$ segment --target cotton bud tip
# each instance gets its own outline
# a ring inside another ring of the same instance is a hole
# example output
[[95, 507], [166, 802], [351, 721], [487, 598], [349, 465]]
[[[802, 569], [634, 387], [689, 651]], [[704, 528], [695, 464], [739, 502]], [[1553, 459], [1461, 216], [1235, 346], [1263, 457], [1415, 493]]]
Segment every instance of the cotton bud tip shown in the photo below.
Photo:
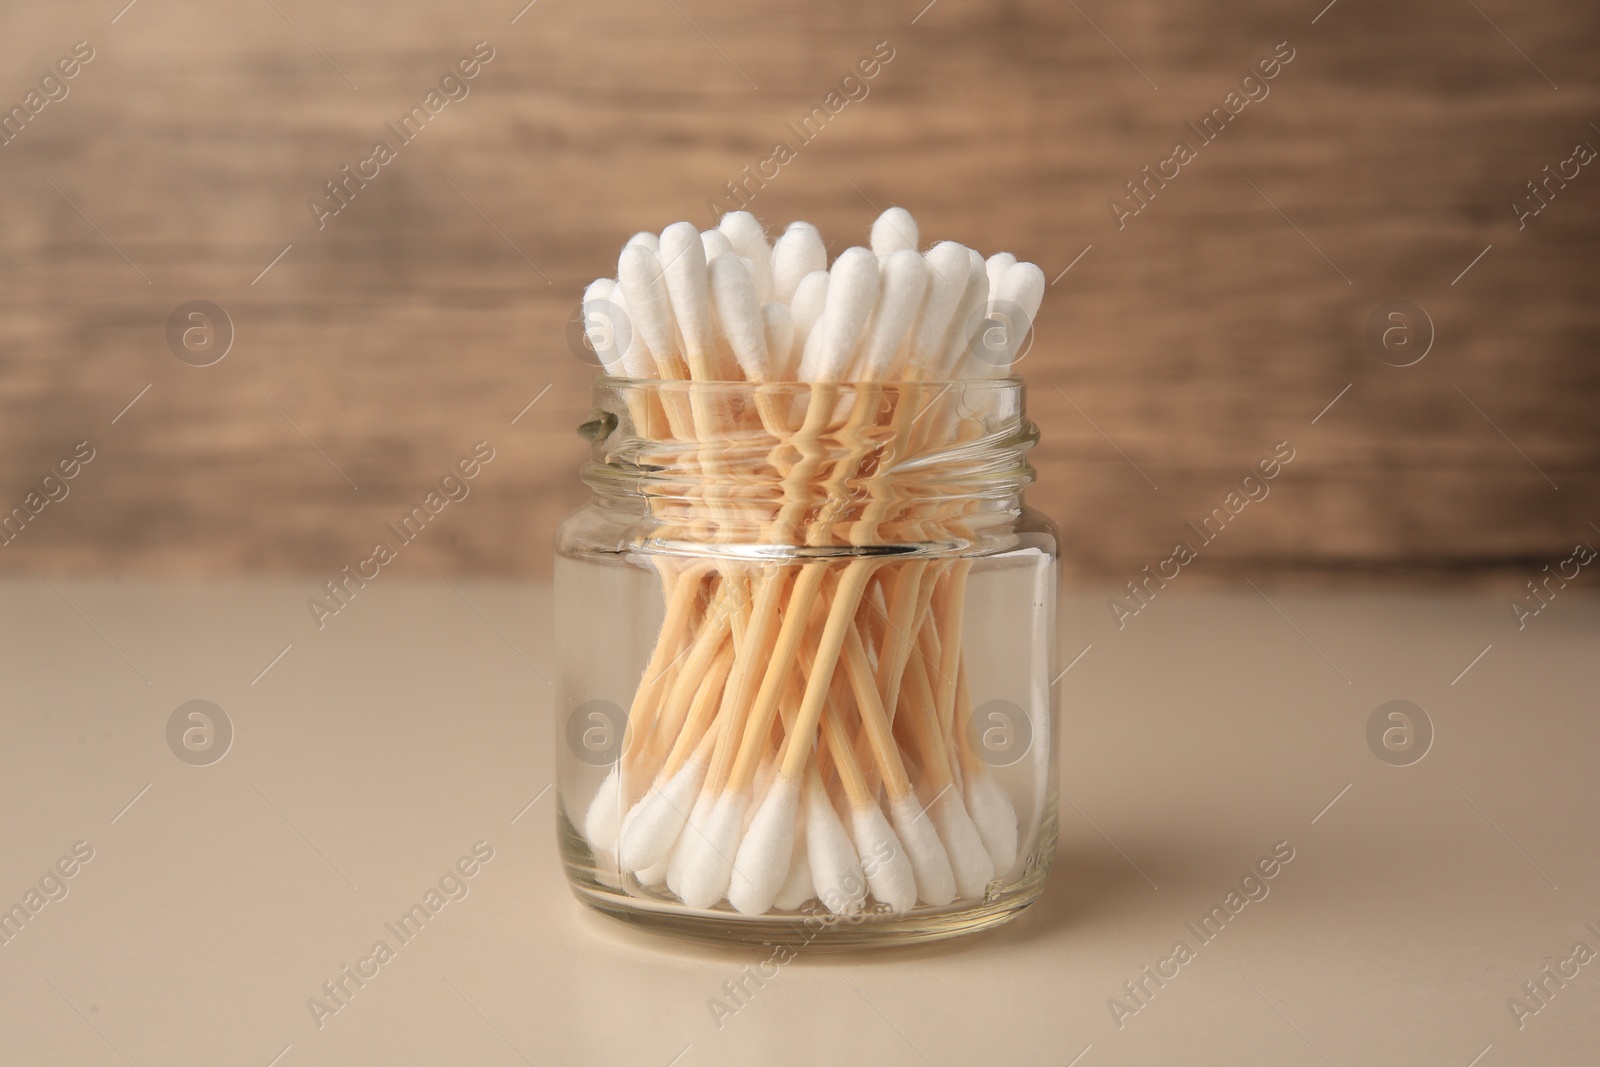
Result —
[[793, 855], [799, 799], [799, 782], [778, 777], [772, 785], [745, 834], [734, 863], [728, 898], [735, 909], [745, 914], [759, 915], [771, 910], [778, 894], [783, 887]]
[[917, 895], [922, 902], [936, 906], [946, 905], [956, 898], [957, 886], [949, 857], [932, 820], [923, 810], [913, 794], [891, 802], [891, 813], [895, 829], [909, 857], [915, 875]]
[[905, 249], [916, 251], [918, 247], [918, 226], [910, 212], [897, 206], [886, 210], [873, 222], [870, 241], [872, 251], [878, 256], [888, 256], [897, 251]]

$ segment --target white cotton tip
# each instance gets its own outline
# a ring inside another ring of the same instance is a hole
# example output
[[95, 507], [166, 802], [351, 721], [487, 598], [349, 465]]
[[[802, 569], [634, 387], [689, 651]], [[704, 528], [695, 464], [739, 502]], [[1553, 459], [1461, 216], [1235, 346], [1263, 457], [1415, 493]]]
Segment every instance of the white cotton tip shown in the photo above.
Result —
[[[863, 910], [869, 882], [853, 844], [820, 782], [814, 779], [806, 794], [805, 836], [809, 871], [817, 898], [834, 914], [854, 914]], [[906, 908], [915, 902], [914, 878], [908, 869], [909, 899]], [[893, 836], [885, 822], [881, 828]], [[881, 814], [872, 809], [881, 822]]]
[[[860, 866], [873, 897], [896, 913], [907, 913], [916, 903], [918, 896], [917, 879], [912, 861], [900, 839], [875, 805], [854, 810], [852, 817], [855, 845], [860, 858]], [[818, 868], [813, 860], [814, 875]]]
[[666, 876], [667, 885], [675, 892], [681, 881], [683, 861], [688, 851], [686, 844], [689, 840], [696, 840], [704, 835], [706, 824], [714, 807], [716, 798], [715, 794], [702, 792], [696, 799], [686, 824], [669, 855]]
[[619, 286], [614, 291], [611, 301], [618, 318], [612, 325], [613, 333], [616, 339], [615, 344], [622, 348], [620, 376], [631, 379], [649, 379], [656, 376], [657, 371], [640, 331], [634, 328], [625, 298]]
[[[968, 248], [955, 242], [946, 241], [937, 245], [926, 254], [925, 259], [930, 269], [929, 287], [912, 337], [911, 358], [914, 364], [930, 372], [938, 368], [951, 322], [971, 280]], [[942, 377], [931, 372], [928, 377]]]
[[1043, 271], [1036, 265], [1027, 261], [1010, 264], [1000, 281], [998, 292], [991, 297], [991, 305], [1016, 319], [1007, 325], [1008, 357], [1003, 365], [996, 368], [996, 377], [1008, 373], [1035, 321], [1045, 293], [1046, 283]]
[[1042, 302], [1047, 284], [1042, 269], [1032, 262], [1020, 262], [1009, 267], [1001, 283], [1001, 297], [1021, 309], [1031, 321], [1037, 314]]
[[640, 245], [654, 251], [659, 250], [659, 236], [653, 232], [642, 231], [631, 236], [624, 246]]
[[635, 872], [635, 877], [639, 883], [649, 888], [658, 889], [665, 885], [670, 857], [665, 857], [654, 865], [643, 870]]
[[625, 816], [620, 829], [617, 850], [619, 862], [627, 870], [636, 871], [653, 866], [667, 857], [684, 826], [704, 778], [706, 766], [702, 754], [696, 753], [666, 782], [655, 782]]
[[956, 307], [942, 345], [942, 350], [936, 362], [939, 372], [937, 378], [971, 377], [970, 350], [987, 311], [988, 295], [988, 280], [985, 262], [979, 254], [969, 249], [968, 279], [966, 287]]
[[853, 379], [864, 381], [878, 381], [898, 376], [901, 353], [905, 347], [929, 285], [930, 271], [924, 258], [913, 249], [902, 248], [890, 254], [881, 269], [881, 294], [853, 369]]
[[709, 263], [719, 256], [735, 253], [735, 249], [726, 235], [717, 229], [701, 231], [702, 248], [707, 262]]
[[868, 248], [852, 247], [841, 253], [832, 266], [823, 313], [807, 340], [799, 373], [802, 381], [842, 381], [850, 369], [859, 339], [877, 301], [880, 287], [880, 266], [876, 257]]
[[756, 382], [769, 380], [770, 368], [766, 337], [766, 324], [757, 287], [744, 258], [738, 255], [726, 255], [712, 260], [709, 266], [711, 302], [721, 331], [746, 379]]
[[826, 270], [818, 270], [806, 275], [800, 283], [789, 306], [795, 328], [794, 349], [791, 361], [795, 368], [793, 374], [797, 374], [801, 355], [816, 324], [820, 320], [825, 304], [830, 275]]
[[967, 808], [1000, 877], [1007, 877], [1014, 867], [1018, 856], [1018, 824], [1015, 810], [1008, 795], [991, 774], [983, 769], [967, 773], [965, 798]]
[[822, 354], [823, 340], [822, 342], [823, 327], [826, 321], [826, 311], [819, 316], [806, 338], [796, 373], [797, 380], [805, 382], [821, 380], [820, 376], [825, 368], [825, 361]]
[[918, 226], [910, 212], [903, 208], [896, 206], [885, 210], [872, 224], [870, 242], [872, 251], [879, 256], [889, 256], [900, 250], [916, 251], [918, 247]]
[[692, 377], [698, 380], [724, 380], [727, 376], [717, 364], [714, 329], [709, 295], [706, 253], [698, 230], [690, 222], [678, 222], [667, 227], [662, 233], [659, 254], [664, 278], [689, 365]]
[[613, 279], [597, 279], [586, 288], [581, 304], [586, 341], [608, 376], [624, 376], [622, 354], [632, 333], [631, 327], [620, 321], [616, 311], [617, 285]]
[[620, 255], [618, 265], [618, 286], [624, 296], [633, 328], [641, 336], [655, 363], [660, 377], [677, 377], [682, 375], [673, 371], [679, 366], [681, 356], [676, 336], [676, 327], [670, 301], [657, 252], [643, 245], [629, 243]]
[[729, 240], [733, 249], [741, 256], [750, 261], [752, 276], [755, 282], [759, 300], [763, 303], [773, 301], [772, 250], [767, 241], [764, 228], [752, 213], [742, 211], [726, 212], [719, 221], [718, 228]]
[[796, 331], [791, 310], [787, 305], [779, 303], [769, 303], [762, 308], [764, 334], [767, 351], [769, 380], [778, 381], [790, 380], [797, 369], [798, 359], [794, 344]]
[[931, 818], [944, 844], [959, 896], [967, 899], [983, 897], [995, 874], [995, 866], [957, 790], [953, 787], [948, 789], [929, 806], [927, 818]]
[[677, 886], [672, 887], [682, 901], [691, 908], [709, 908], [722, 899], [728, 891], [741, 830], [749, 801], [744, 794], [725, 793], [719, 798], [706, 819], [702, 834], [684, 839], [686, 849]]
[[584, 825], [584, 836], [595, 852], [614, 853], [624, 808], [620, 776], [617, 765], [613, 765], [592, 801], [586, 814]]
[[950, 903], [956, 897], [957, 887], [950, 860], [929, 813], [925, 815], [914, 794], [890, 801], [891, 816], [895, 829], [909, 857], [915, 874], [917, 895], [924, 903], [937, 906]]
[[774, 246], [772, 255], [773, 297], [778, 302], [793, 303], [800, 282], [811, 273], [827, 269], [826, 247], [817, 228], [809, 223], [797, 222], [790, 225]]
[[[1008, 375], [1030, 330], [1044, 293], [1045, 283], [1042, 271], [1034, 264], [1013, 262], [1005, 267], [989, 296], [987, 318], [981, 331], [975, 335], [957, 369], [962, 378], [1001, 378]], [[994, 256], [989, 262], [988, 275], [993, 280]]]
[[1008, 252], [1003, 252], [990, 256], [985, 263], [985, 269], [989, 284], [990, 302], [990, 308], [992, 310], [996, 294], [1000, 291], [1002, 279], [1009, 268], [1017, 263], [1015, 255]]
[[784, 911], [793, 911], [809, 900], [816, 896], [808, 855], [809, 851], [804, 821], [802, 820], [797, 830], [788, 872], [783, 885], [774, 901], [774, 908]]
[[741, 913], [752, 915], [764, 914], [771, 909], [785, 882], [793, 855], [800, 798], [799, 782], [779, 776], [773, 783], [746, 832], [738, 850], [728, 891], [729, 902]]

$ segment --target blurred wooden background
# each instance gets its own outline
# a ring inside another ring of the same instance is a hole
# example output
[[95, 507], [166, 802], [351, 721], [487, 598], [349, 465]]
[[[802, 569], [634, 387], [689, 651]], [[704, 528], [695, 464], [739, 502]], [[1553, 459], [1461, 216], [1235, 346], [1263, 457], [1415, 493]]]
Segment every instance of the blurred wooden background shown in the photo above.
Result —
[[[772, 227], [809, 218], [842, 250], [891, 202], [914, 210], [925, 234], [1036, 260], [1053, 279], [1025, 370], [1043, 434], [1035, 502], [1061, 520], [1075, 574], [1120, 581], [1157, 559], [1282, 439], [1297, 459], [1191, 571], [1222, 575], [1531, 574], [1597, 533], [1600, 165], [1588, 165], [1520, 232], [1510, 205], [1582, 140], [1600, 149], [1599, 13], [1592, 3], [1204, 3], [921, 0], [890, 4], [644, 0], [622, 3], [249, 0], [11, 3], [0, 14], [0, 99], [8, 110], [80, 39], [96, 56], [0, 153], [0, 506], [9, 510], [84, 439], [97, 456], [0, 554], [0, 572], [188, 575], [303, 571], [326, 577], [357, 558], [479, 439], [491, 441], [497, 459], [395, 565], [408, 575], [545, 573], [553, 524], [583, 496], [576, 474], [591, 368], [569, 353], [565, 322], [587, 280], [610, 272], [627, 235], [686, 217], [709, 226], [708, 202], [883, 40], [896, 57], [752, 203]], [[1123, 231], [1107, 202], [1237, 86], [1250, 67], [1287, 40], [1294, 62]], [[306, 205], [482, 39], [496, 58], [320, 232]], [[1438, 335], [1426, 359], [1405, 369], [1380, 363], [1363, 338], [1372, 308], [1399, 297], [1422, 304]], [[237, 333], [226, 359], [203, 369], [178, 361], [164, 339], [169, 313], [193, 298], [223, 306]]]

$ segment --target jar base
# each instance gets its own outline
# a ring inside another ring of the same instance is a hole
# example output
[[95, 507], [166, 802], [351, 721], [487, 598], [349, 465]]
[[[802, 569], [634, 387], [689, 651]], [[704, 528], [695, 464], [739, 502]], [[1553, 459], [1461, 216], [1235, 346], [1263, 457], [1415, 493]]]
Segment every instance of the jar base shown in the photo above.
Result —
[[941, 907], [918, 906], [903, 914], [871, 911], [849, 918], [829, 914], [815, 899], [808, 904], [812, 910], [750, 917], [723, 907], [695, 910], [669, 898], [630, 892], [597, 879], [593, 856], [562, 810], [561, 817], [568, 884], [579, 901], [610, 917], [658, 934], [703, 943], [765, 945], [785, 944], [796, 950], [824, 953], [874, 947], [925, 944], [980, 932], [1009, 923], [1041, 896], [1054, 850], [1055, 828], [1052, 817], [1041, 845], [1024, 863], [1024, 873], [1006, 885], [992, 885], [984, 899], [961, 901]]
[[997, 898], [945, 912], [919, 910], [891, 920], [869, 919], [855, 923], [829, 916], [793, 915], [757, 918], [735, 917], [731, 913], [695, 912], [678, 905], [653, 908], [636, 898], [573, 885], [573, 893], [586, 905], [610, 917], [654, 933], [702, 943], [765, 945], [786, 944], [797, 950], [828, 953], [874, 947], [924, 944], [963, 936], [1005, 925], [1037, 900], [1043, 888], [1042, 876], [1027, 894], [1019, 893], [1016, 884]]

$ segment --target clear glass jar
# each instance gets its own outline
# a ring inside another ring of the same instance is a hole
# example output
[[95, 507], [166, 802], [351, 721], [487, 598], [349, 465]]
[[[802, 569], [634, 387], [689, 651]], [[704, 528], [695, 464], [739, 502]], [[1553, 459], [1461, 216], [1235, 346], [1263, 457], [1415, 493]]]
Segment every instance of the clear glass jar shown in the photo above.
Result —
[[555, 579], [559, 664], [558, 822], [561, 854], [575, 895], [600, 911], [665, 931], [722, 940], [793, 943], [801, 923], [807, 945], [931, 941], [1009, 920], [1040, 894], [1056, 841], [1054, 666], [1058, 537], [1052, 524], [1022, 502], [1037, 428], [1026, 418], [1021, 380], [769, 385], [600, 378], [594, 386], [595, 415], [582, 429], [594, 447], [582, 474], [594, 497], [559, 528]]

